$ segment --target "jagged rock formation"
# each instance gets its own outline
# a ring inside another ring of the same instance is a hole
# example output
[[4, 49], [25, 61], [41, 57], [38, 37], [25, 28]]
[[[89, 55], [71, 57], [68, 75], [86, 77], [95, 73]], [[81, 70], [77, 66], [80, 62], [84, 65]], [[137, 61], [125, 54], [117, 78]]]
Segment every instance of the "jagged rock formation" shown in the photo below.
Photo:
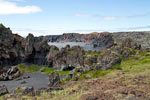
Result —
[[53, 66], [54, 69], [63, 70], [70, 70], [76, 67], [84, 64], [84, 51], [81, 47], [77, 46], [75, 46], [71, 48], [69, 47], [71, 46], [65, 46], [67, 47], [63, 48], [59, 51], [57, 47], [53, 46], [50, 50], [49, 55], [48, 53], [47, 59], [50, 65], [48, 66]]
[[23, 45], [25, 52], [25, 62], [33, 63], [36, 64], [41, 65], [45, 65], [47, 64], [46, 59], [46, 55], [48, 54], [50, 47], [47, 43], [47, 42], [45, 41], [41, 38], [35, 37], [31, 34], [29, 34], [25, 40], [24, 39]]
[[25, 39], [22, 37], [16, 34], [12, 34], [12, 31], [8, 28], [7, 28], [2, 25], [0, 27], [0, 66], [6, 66], [15, 65], [23, 62], [32, 63], [36, 64], [43, 65], [47, 64], [46, 55], [48, 54], [50, 47], [47, 43], [47, 42], [43, 40], [43, 39], [39, 37], [35, 37], [31, 34]]
[[58, 74], [54, 72], [50, 74], [49, 77], [49, 82], [48, 87], [49, 85], [49, 91], [54, 90], [62, 90], [64, 88], [60, 87], [61, 80], [60, 82], [60, 79], [59, 74]]
[[1, 24], [0, 31], [0, 65], [4, 65], [15, 64], [19, 63], [23, 56], [23, 48], [21, 44], [21, 43], [23, 39], [23, 38], [17, 35], [13, 35], [10, 29], [8, 28], [6, 28], [2, 25]]
[[[28, 35], [25, 39], [20, 36], [16, 34], [14, 35], [9, 28], [5, 28], [2, 24], [0, 30], [0, 66], [13, 65], [15, 65], [23, 62], [41, 65], [47, 65], [50, 67], [52, 67], [57, 70], [72, 70], [77, 67], [81, 67], [79, 66], [85, 67], [89, 69], [100, 69], [100, 68], [105, 70], [112, 67], [114, 65], [120, 63], [122, 58], [125, 59], [130, 55], [133, 53], [129, 48], [137, 49], [139, 50], [141, 49], [141, 45], [132, 41], [132, 36], [131, 39], [123, 39], [118, 42], [122, 45], [118, 47], [114, 45], [114, 39], [119, 40], [119, 39], [116, 34], [106, 33], [81, 34], [74, 33], [70, 33], [61, 35], [53, 36], [39, 37], [35, 37], [31, 34]], [[76, 46], [72, 47], [68, 46], [59, 50], [57, 47], [48, 45], [47, 41], [48, 41], [52, 41], [52, 42], [56, 41], [61, 42], [59, 41], [68, 42], [84, 42], [93, 44], [96, 47], [103, 47], [104, 49], [104, 53], [102, 50], [99, 52], [92, 52], [95, 54], [88, 54], [91, 52], [84, 51], [82, 47]], [[47, 40], [46, 42], [44, 39], [48, 39]], [[105, 48], [110, 48], [110, 51], [109, 49]]]

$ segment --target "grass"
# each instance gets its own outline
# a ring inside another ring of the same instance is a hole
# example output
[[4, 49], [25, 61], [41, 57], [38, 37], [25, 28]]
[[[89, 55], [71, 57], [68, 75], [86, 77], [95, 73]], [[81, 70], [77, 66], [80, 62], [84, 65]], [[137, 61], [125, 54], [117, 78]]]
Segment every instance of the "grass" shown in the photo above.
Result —
[[55, 72], [59, 74], [60, 75], [68, 75], [69, 73], [69, 71], [54, 71], [53, 68], [51, 68], [47, 66], [41, 66], [35, 65], [33, 64], [28, 66], [24, 64], [19, 64], [21, 65], [17, 65], [19, 66], [19, 70], [23, 73], [34, 72], [36, 72], [40, 71], [41, 68], [44, 68], [44, 72], [42, 73], [48, 74], [52, 74], [50, 73]]
[[81, 74], [81, 77], [80, 75], [79, 80], [87, 79], [89, 77], [93, 79], [94, 78], [99, 78], [104, 76], [108, 74], [117, 70], [122, 70], [121, 66], [119, 65], [115, 65], [112, 69], [104, 70], [93, 70], [89, 71], [86, 73]]
[[31, 72], [35, 72], [40, 71], [40, 69], [41, 67], [37, 65], [35, 65], [33, 64], [28, 66], [24, 64], [20, 64], [18, 68], [19, 68], [19, 69], [22, 73]]
[[87, 79], [88, 75], [89, 76], [92, 78], [96, 78], [103, 77], [103, 76], [108, 74], [112, 72], [114, 72], [118, 70], [120, 70], [127, 73], [135, 75], [135, 74], [144, 73], [146, 72], [146, 69], [150, 69], [150, 56], [145, 55], [145, 56], [138, 57], [138, 59], [135, 59], [135, 56], [130, 57], [127, 61], [122, 61], [121, 64], [114, 65], [112, 69], [104, 70], [97, 70], [95, 71], [93, 70], [83, 74], [82, 73], [79, 79]]

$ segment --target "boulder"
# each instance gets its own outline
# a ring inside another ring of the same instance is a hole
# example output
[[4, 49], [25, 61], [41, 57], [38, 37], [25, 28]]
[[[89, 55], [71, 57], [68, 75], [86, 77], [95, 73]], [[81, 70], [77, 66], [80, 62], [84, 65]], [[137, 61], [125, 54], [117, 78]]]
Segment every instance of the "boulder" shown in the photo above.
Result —
[[0, 81], [3, 81], [12, 80], [21, 76], [21, 72], [19, 70], [17, 66], [13, 66], [7, 70], [3, 70], [5, 71], [1, 72], [0, 77]]
[[21, 94], [22, 95], [32, 94], [34, 91], [34, 90], [33, 86], [21, 86], [17, 88], [15, 88], [17, 89], [13, 92]]
[[114, 65], [119, 64], [120, 64], [122, 59], [120, 57], [116, 57], [112, 56], [113, 57], [108, 56], [104, 56], [101, 60], [99, 60], [96, 66], [96, 69], [100, 69], [105, 70], [112, 68]]
[[8, 93], [8, 91], [5, 85], [0, 85], [0, 96], [4, 95]]
[[49, 85], [49, 90], [62, 90], [64, 88], [60, 87], [60, 83], [61, 83], [59, 74], [58, 74], [55, 72], [54, 72], [50, 74], [49, 77], [49, 82], [48, 87]]

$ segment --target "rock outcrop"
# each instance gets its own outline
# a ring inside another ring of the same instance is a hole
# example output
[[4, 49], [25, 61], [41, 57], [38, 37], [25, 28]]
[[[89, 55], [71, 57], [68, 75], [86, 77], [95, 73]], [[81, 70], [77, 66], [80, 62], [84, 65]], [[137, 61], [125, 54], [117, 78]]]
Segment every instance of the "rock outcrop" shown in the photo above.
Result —
[[50, 47], [47, 43], [47, 42], [42, 39], [43, 38], [35, 37], [31, 34], [29, 34], [25, 40], [24, 39], [23, 45], [25, 52], [25, 62], [27, 62], [40, 65], [45, 65], [47, 64], [46, 59], [46, 57], [49, 51]]
[[11, 30], [9, 28], [5, 28], [2, 24], [0, 27], [0, 66], [7, 65], [14, 65], [21, 62], [21, 61], [23, 57], [23, 48], [21, 44], [23, 40], [23, 38], [17, 35], [12, 34]]
[[[113, 65], [120, 63], [122, 59], [127, 59], [129, 55], [135, 53], [131, 50], [134, 49], [140, 50], [142, 46], [137, 43], [132, 41], [133, 40], [128, 38], [126, 39], [122, 39], [122, 40], [118, 42], [119, 46], [118, 45], [114, 45], [114, 41], [113, 37], [118, 38], [113, 35], [115, 34], [107, 33], [95, 33], [87, 34], [69, 33], [61, 35], [52, 36], [40, 37], [35, 37], [31, 34], [28, 35], [25, 39], [20, 36], [16, 34], [14, 35], [9, 28], [5, 28], [2, 24], [0, 27], [0, 66], [13, 65], [15, 65], [23, 62], [28, 63], [30, 63], [40, 65], [49, 65], [47, 66], [52, 67], [56, 70], [62, 70], [64, 71], [69, 70], [73, 70], [74, 68], [82, 66], [88, 69], [102, 69], [106, 70], [107, 69], [112, 68]], [[100, 47], [104, 48], [104, 53], [102, 50], [98, 52], [94, 51], [93, 50], [93, 54], [90, 54], [81, 47], [79, 46], [75, 46], [71, 47], [68, 45], [60, 50], [57, 47], [53, 46], [49, 46], [47, 42], [48, 41], [55, 42], [84, 42], [88, 43], [93, 44], [94, 47]], [[46, 41], [44, 39], [48, 40]]]
[[62, 90], [64, 88], [60, 87], [60, 83], [61, 83], [59, 74], [58, 74], [54, 72], [50, 74], [49, 77], [49, 84], [48, 84], [50, 92], [52, 90]]
[[46, 41], [39, 37], [35, 37], [31, 34], [28, 35], [26, 39], [16, 34], [12, 34], [12, 31], [8, 28], [7, 28], [2, 25], [0, 25], [0, 67], [6, 66], [10, 66], [15, 65], [22, 63], [31, 63], [41, 65], [46, 65], [47, 63], [46, 57], [49, 51], [50, 47], [47, 43]]
[[62, 35], [52, 35], [41, 37], [43, 38], [49, 42], [83, 42], [90, 43], [94, 45], [94, 47], [100, 46], [101, 47], [111, 47], [114, 43], [114, 41], [118, 43], [123, 40], [127, 38], [131, 38], [131, 39], [139, 44], [141, 44], [141, 47], [145, 48], [149, 48], [150, 42], [149, 38], [150, 36], [150, 32], [148, 31], [138, 31], [140, 32], [136, 31], [138, 32], [123, 32], [107, 33], [109, 32], [98, 33], [94, 32], [96, 33], [87, 34], [71, 33], [65, 33]]
[[0, 96], [4, 95], [8, 93], [8, 91], [5, 85], [0, 85]]
[[17, 66], [13, 66], [7, 70], [1, 70], [0, 75], [0, 81], [3, 81], [12, 80], [19, 77], [21, 74], [21, 73], [18, 68]]
[[14, 92], [21, 95], [28, 95], [34, 93], [34, 87], [32, 86], [21, 86], [17, 88], [16, 89]]
[[54, 47], [51, 47], [50, 51], [47, 57], [47, 59], [50, 65], [48, 66], [53, 66], [54, 69], [59, 70], [71, 70], [78, 66], [79, 66], [84, 64], [84, 51], [81, 47], [77, 46], [75, 46], [71, 48], [69, 47], [71, 46], [67, 46], [64, 48], [62, 48], [59, 52], [58, 48], [53, 46]]
[[138, 44], [141, 44], [141, 47], [144, 48], [149, 48], [150, 42], [149, 38], [150, 36], [150, 32], [148, 31], [140, 31], [142, 32], [138, 31], [140, 32], [136, 31], [138, 32], [118, 32], [112, 33], [113, 39], [116, 40], [114, 41], [118, 43], [119, 42], [127, 38], [130, 38]]

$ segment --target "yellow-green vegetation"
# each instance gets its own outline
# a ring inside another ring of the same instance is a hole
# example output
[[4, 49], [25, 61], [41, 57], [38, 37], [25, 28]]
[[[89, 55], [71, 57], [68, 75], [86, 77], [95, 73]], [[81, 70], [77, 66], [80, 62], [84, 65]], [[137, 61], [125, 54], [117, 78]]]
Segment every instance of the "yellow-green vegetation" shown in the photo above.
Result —
[[43, 66], [35, 65], [34, 64], [30, 65], [21, 64], [19, 65], [18, 66], [19, 70], [23, 73], [33, 72], [37, 72], [41, 70], [43, 68], [44, 69], [42, 73], [49, 74], [53, 73], [51, 72], [56, 72], [60, 75], [66, 75], [70, 72], [68, 71], [54, 71], [54, 69], [47, 66]]
[[25, 72], [36, 72], [40, 70], [40, 66], [32, 64], [33, 65], [28, 65], [28, 66], [24, 64], [19, 64], [21, 65], [18, 65], [19, 70], [24, 73]]
[[17, 92], [15, 93], [20, 93], [24, 90], [21, 89], [19, 89], [15, 91]]
[[113, 66], [113, 68], [106, 70], [100, 70], [102, 69], [98, 70], [93, 70], [86, 72], [88, 73], [82, 74], [81, 73], [81, 77], [80, 75], [79, 80], [81, 80], [91, 78], [97, 78], [102, 77], [107, 74], [108, 74], [117, 70], [122, 70], [122, 68], [120, 64], [116, 64], [118, 65]]

